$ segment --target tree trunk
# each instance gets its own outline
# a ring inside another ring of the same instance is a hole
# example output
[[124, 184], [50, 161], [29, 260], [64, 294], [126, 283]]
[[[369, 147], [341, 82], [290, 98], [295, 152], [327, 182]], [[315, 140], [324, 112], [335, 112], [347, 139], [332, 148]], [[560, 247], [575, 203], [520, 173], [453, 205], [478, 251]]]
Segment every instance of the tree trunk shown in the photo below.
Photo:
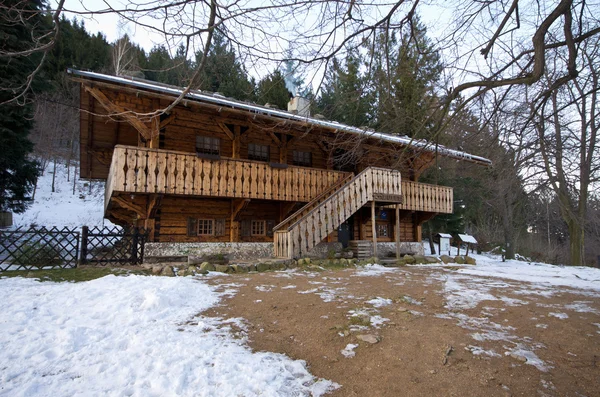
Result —
[[572, 266], [581, 266], [585, 265], [584, 237], [584, 224], [576, 220], [572, 220], [568, 223], [570, 246], [570, 261]]
[[56, 169], [56, 157], [54, 160], [53, 168], [52, 185], [52, 193], [56, 192], [55, 191], [55, 187]]
[[430, 250], [432, 255], [434, 255], [436, 254], [435, 245], [434, 245], [432, 229], [430, 225], [427, 226], [428, 231], [428, 235]]
[[505, 259], [514, 259], [515, 257], [514, 227], [513, 222], [513, 210], [510, 202], [505, 202], [504, 206], [503, 217], [503, 222], [505, 249]]

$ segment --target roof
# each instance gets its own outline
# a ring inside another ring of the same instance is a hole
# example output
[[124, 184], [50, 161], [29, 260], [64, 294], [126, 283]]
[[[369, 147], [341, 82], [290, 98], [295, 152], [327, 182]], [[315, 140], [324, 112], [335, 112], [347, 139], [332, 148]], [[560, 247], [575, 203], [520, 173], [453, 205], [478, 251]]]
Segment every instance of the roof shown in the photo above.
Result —
[[467, 234], [458, 234], [460, 240], [465, 243], [470, 243], [477, 244], [477, 243], [476, 239], [472, 236]]
[[447, 233], [439, 233], [436, 235], [442, 238], [452, 238], [452, 235]]
[[[360, 135], [370, 138], [411, 147], [457, 159], [485, 165], [492, 165], [491, 160], [464, 152], [437, 145], [425, 140], [373, 131], [368, 129], [354, 127], [333, 121], [325, 120], [294, 114], [286, 111], [270, 108], [252, 103], [237, 100], [223, 96], [217, 93], [211, 93], [198, 90], [192, 90], [186, 95], [186, 99], [209, 103], [231, 108], [245, 110], [251, 113], [265, 115], [273, 118], [297, 121], [312, 125]], [[116, 76], [93, 72], [83, 71], [69, 68], [66, 73], [88, 79], [120, 84], [146, 90], [177, 96], [183, 92], [184, 88], [127, 76]]]

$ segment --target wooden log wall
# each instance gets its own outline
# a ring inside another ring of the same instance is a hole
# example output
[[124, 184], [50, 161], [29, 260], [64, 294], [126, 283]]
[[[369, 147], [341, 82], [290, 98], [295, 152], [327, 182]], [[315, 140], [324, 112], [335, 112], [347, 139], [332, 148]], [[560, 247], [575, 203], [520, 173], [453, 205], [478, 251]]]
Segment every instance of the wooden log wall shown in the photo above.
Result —
[[[372, 229], [372, 221], [370, 212], [370, 208], [363, 208], [355, 215], [354, 224], [354, 235], [353, 239], [358, 240], [367, 240], [372, 241], [373, 236]], [[412, 217], [412, 212], [408, 211], [400, 211], [400, 242], [411, 242], [418, 241], [414, 233], [414, 225]], [[386, 208], [389, 218], [386, 220], [376, 219], [377, 224], [384, 223], [388, 224], [389, 236], [387, 237], [378, 236], [376, 241], [383, 242], [395, 242], [395, 211], [391, 208]]]

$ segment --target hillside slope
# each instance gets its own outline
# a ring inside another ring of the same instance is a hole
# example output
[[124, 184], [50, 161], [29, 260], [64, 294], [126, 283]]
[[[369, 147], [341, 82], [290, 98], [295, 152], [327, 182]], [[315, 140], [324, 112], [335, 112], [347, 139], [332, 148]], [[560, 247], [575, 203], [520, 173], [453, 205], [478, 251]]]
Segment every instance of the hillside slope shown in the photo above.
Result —
[[112, 225], [109, 221], [103, 219], [104, 183], [96, 181], [92, 182], [86, 181], [77, 178], [73, 195], [73, 165], [71, 169], [71, 180], [67, 181], [67, 168], [65, 163], [57, 164], [55, 187], [55, 192], [52, 192], [52, 184], [53, 170], [52, 164], [48, 165], [43, 175], [38, 180], [34, 203], [22, 214], [13, 214], [14, 227], [28, 227], [32, 225], [50, 227], [55, 226], [62, 227], [66, 226], [71, 227]]

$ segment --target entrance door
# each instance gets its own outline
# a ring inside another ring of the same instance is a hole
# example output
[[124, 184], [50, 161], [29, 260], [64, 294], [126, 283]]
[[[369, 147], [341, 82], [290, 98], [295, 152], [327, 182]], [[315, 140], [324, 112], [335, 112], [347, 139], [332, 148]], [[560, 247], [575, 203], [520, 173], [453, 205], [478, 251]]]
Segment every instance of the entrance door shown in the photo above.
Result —
[[352, 218], [350, 218], [350, 219], [343, 223], [338, 227], [338, 242], [341, 242], [344, 248], [348, 248], [349, 242], [352, 238], [353, 230]]

